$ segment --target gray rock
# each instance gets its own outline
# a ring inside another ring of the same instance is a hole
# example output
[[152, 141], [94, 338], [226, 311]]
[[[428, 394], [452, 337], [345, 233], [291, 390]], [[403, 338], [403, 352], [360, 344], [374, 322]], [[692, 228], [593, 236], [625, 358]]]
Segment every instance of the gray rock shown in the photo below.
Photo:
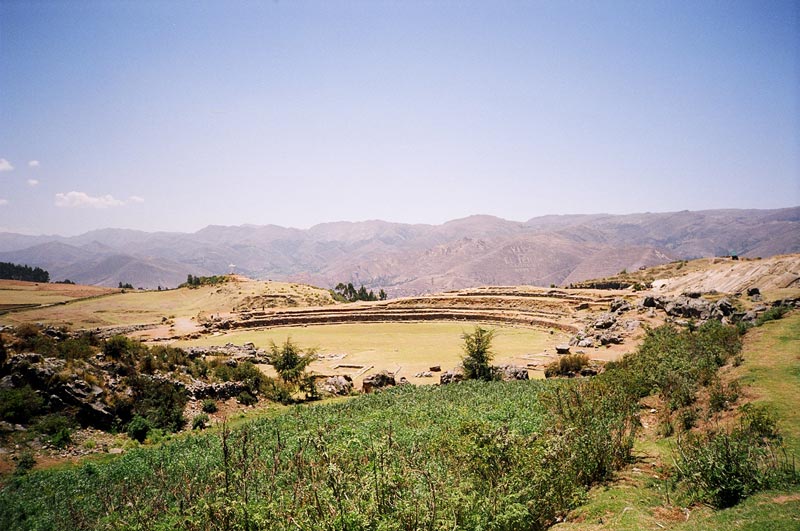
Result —
[[451, 371], [447, 371], [441, 374], [440, 379], [440, 384], [445, 384], [456, 383], [465, 380], [465, 377], [463, 371], [463, 367], [458, 366]]
[[561, 344], [563, 345], [556, 345], [555, 349], [557, 354], [569, 354], [570, 350], [570, 346], [569, 345], [565, 345]]
[[585, 338], [578, 341], [577, 346], [583, 348], [589, 348], [594, 347], [594, 340], [591, 338]]
[[607, 329], [612, 327], [616, 322], [616, 316], [610, 313], [606, 313], [594, 322], [593, 327], [597, 329]]
[[610, 310], [612, 313], [616, 313], [620, 314], [625, 312], [631, 309], [631, 306], [629, 302], [622, 298], [617, 298], [612, 301], [610, 306]]
[[503, 381], [524, 380], [529, 380], [528, 368], [515, 365], [504, 365], [506, 366], [496, 367]]
[[337, 375], [329, 377], [325, 380], [322, 387], [324, 392], [331, 395], [342, 396], [350, 395], [353, 391], [353, 382], [351, 377], [347, 375]]
[[368, 393], [388, 387], [397, 385], [396, 383], [394, 375], [385, 370], [371, 375], [363, 379], [362, 386], [363, 393]]

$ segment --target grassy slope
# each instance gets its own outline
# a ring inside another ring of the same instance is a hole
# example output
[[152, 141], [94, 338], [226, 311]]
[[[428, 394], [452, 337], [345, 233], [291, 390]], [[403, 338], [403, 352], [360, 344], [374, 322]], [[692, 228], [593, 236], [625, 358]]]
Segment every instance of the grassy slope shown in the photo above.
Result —
[[[299, 301], [312, 300], [319, 304], [332, 302], [330, 295], [326, 290], [298, 284], [244, 280], [234, 280], [224, 284], [215, 286], [205, 286], [195, 289], [184, 288], [166, 291], [132, 291], [125, 293], [118, 293], [99, 298], [79, 300], [64, 305], [11, 313], [0, 317], [0, 321], [12, 324], [27, 322], [39, 322], [70, 326], [78, 328], [113, 325], [147, 324], [160, 322], [163, 317], [172, 316], [189, 318], [201, 314], [228, 314], [244, 297], [268, 294], [292, 296]], [[37, 292], [28, 292], [18, 296], [20, 303], [27, 297], [37, 303], [41, 294]]]
[[[553, 528], [562, 531], [666, 529], [681, 531], [700, 529], [714, 531], [750, 530], [800, 530], [800, 487], [790, 491], [761, 493], [730, 509], [715, 511], [705, 507], [679, 508], [668, 503], [666, 494], [661, 483], [653, 479], [657, 472], [653, 465], [658, 461], [669, 462], [669, 445], [662, 441], [647, 440], [638, 442], [637, 449], [643, 460], [622, 473], [619, 481], [611, 485], [594, 489], [587, 504], [573, 512], [567, 522]], [[770, 322], [749, 332], [745, 339], [744, 364], [734, 373], [747, 385], [746, 394], [758, 401], [765, 401], [774, 406], [781, 421], [781, 427], [787, 447], [800, 460], [800, 344], [800, 313], [795, 312], [782, 320]]]

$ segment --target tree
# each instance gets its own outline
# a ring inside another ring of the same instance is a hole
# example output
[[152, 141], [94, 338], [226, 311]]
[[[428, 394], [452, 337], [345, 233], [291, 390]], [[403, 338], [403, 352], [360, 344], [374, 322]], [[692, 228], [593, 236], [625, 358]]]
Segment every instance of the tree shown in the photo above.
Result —
[[493, 357], [491, 349], [491, 344], [495, 331], [477, 326], [471, 334], [466, 332], [462, 334], [464, 355], [462, 361], [466, 378], [471, 379], [477, 379], [489, 381], [495, 378], [490, 363]]
[[387, 299], [387, 295], [385, 291], [382, 289], [380, 289], [378, 297], [379, 297], [379, 300], [383, 301]]
[[289, 337], [281, 347], [272, 342], [268, 356], [268, 363], [273, 366], [283, 382], [296, 388], [306, 376], [305, 371], [308, 366], [316, 357], [316, 352], [313, 348], [304, 352], [299, 347], [292, 343]]

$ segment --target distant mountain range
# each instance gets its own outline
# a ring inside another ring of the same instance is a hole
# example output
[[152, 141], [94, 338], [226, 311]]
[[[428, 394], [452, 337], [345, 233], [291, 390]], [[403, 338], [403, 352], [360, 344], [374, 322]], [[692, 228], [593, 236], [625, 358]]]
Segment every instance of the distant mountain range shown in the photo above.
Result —
[[77, 283], [115, 286], [121, 282], [144, 288], [175, 287], [190, 275], [226, 274], [234, 263], [236, 272], [256, 278], [305, 282], [329, 288], [343, 281], [386, 290], [390, 296], [408, 295], [485, 285], [561, 285], [673, 260], [734, 254], [750, 257], [800, 252], [800, 207], [771, 210], [719, 210], [621, 215], [579, 215], [535, 217], [523, 223], [478, 214], [439, 225], [407, 224], [378, 221], [324, 223], [305, 230], [270, 225], [209, 226], [194, 233], [147, 232], [119, 229], [102, 229], [72, 237], [40, 236], [0, 233], [0, 261], [40, 266], [50, 272], [52, 280], [69, 279]]

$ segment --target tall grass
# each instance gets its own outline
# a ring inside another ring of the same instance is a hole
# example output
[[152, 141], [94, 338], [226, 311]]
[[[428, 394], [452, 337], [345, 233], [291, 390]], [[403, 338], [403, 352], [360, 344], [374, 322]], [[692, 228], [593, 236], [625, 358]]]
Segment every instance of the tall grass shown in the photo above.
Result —
[[633, 427], [631, 404], [608, 396], [594, 396], [601, 391], [570, 382], [552, 384], [532, 382], [467, 382], [451, 386], [416, 388], [404, 387], [331, 405], [296, 407], [276, 418], [252, 421], [242, 427], [184, 437], [160, 447], [134, 450], [114, 461], [55, 472], [37, 472], [11, 481], [0, 493], [0, 528], [7, 529], [338, 529], [543, 529], [580, 501], [589, 484], [605, 478], [627, 458]]

